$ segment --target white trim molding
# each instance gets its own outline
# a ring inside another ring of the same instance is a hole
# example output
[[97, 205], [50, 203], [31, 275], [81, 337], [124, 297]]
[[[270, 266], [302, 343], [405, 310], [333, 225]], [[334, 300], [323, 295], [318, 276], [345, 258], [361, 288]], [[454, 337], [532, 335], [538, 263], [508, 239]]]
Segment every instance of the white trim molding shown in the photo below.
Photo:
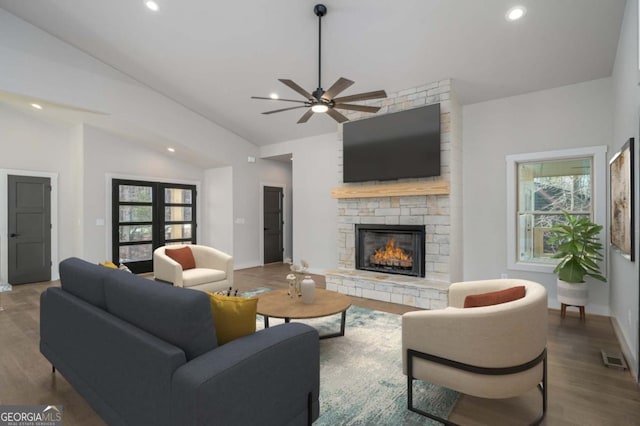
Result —
[[606, 243], [607, 217], [607, 188], [606, 181], [608, 161], [606, 157], [607, 145], [533, 153], [510, 155], [506, 156], [507, 208], [507, 269], [514, 270], [552, 273], [555, 266], [554, 264], [545, 264], [521, 262], [517, 261], [517, 234], [516, 229], [518, 192], [517, 185], [517, 169], [518, 163], [526, 162], [591, 157], [593, 158], [593, 190], [592, 199], [594, 222], [603, 226], [604, 230], [599, 238], [605, 248], [605, 259], [602, 263], [603, 273], [606, 277], [606, 269], [608, 252]]

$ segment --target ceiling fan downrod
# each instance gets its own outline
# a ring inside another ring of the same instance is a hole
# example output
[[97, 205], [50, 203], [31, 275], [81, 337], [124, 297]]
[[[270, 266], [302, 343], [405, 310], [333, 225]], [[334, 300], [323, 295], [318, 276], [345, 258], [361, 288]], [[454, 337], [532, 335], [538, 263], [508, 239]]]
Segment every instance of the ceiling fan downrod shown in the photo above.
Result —
[[312, 94], [317, 101], [322, 102], [321, 99], [324, 92], [322, 88], [321, 79], [321, 25], [322, 17], [327, 14], [327, 9], [325, 5], [321, 4], [317, 4], [314, 8], [314, 12], [316, 16], [318, 16], [318, 54], [318, 86], [316, 90]]

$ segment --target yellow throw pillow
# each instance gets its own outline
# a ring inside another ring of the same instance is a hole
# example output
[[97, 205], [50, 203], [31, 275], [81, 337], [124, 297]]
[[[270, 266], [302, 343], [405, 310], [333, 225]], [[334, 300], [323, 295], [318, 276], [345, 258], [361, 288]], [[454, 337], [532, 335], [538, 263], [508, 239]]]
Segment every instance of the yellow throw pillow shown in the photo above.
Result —
[[222, 345], [237, 338], [254, 333], [256, 329], [257, 298], [248, 298], [228, 296], [207, 292], [209, 296], [215, 327], [218, 344]]
[[118, 269], [118, 266], [116, 265], [112, 262], [107, 260], [106, 262], [100, 263], [100, 267], [101, 266], [113, 269]]

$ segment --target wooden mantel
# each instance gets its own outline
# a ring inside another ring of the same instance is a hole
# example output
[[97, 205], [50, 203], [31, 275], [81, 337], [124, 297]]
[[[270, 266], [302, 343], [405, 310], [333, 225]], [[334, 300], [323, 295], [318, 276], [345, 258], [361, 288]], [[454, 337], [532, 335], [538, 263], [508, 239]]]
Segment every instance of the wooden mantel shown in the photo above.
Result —
[[444, 195], [449, 194], [449, 182], [441, 180], [437, 181], [426, 181], [391, 183], [384, 183], [372, 185], [346, 185], [334, 188], [332, 191], [332, 198], [336, 199], [355, 198], [367, 198], [378, 197], [401, 196], [432, 195]]

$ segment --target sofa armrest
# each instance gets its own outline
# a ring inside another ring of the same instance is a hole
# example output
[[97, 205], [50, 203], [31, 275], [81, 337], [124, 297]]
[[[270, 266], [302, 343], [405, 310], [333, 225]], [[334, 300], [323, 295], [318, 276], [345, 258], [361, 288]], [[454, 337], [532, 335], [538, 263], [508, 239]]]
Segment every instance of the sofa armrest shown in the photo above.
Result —
[[153, 259], [153, 271], [156, 279], [172, 283], [174, 286], [183, 287], [182, 266], [177, 262], [162, 252], [158, 251], [164, 248], [159, 248], [154, 252]]
[[312, 401], [311, 419], [315, 420], [319, 414], [319, 344], [318, 331], [299, 322], [272, 327], [235, 340], [204, 354], [182, 366], [175, 373], [172, 380], [172, 416], [175, 424], [196, 425], [221, 424], [264, 425], [286, 425], [295, 420], [306, 419], [309, 393]]
[[191, 246], [196, 263], [196, 267], [201, 268], [207, 268], [225, 271], [228, 284], [228, 286], [233, 286], [233, 257], [221, 251], [211, 247], [205, 246], [196, 245]]

